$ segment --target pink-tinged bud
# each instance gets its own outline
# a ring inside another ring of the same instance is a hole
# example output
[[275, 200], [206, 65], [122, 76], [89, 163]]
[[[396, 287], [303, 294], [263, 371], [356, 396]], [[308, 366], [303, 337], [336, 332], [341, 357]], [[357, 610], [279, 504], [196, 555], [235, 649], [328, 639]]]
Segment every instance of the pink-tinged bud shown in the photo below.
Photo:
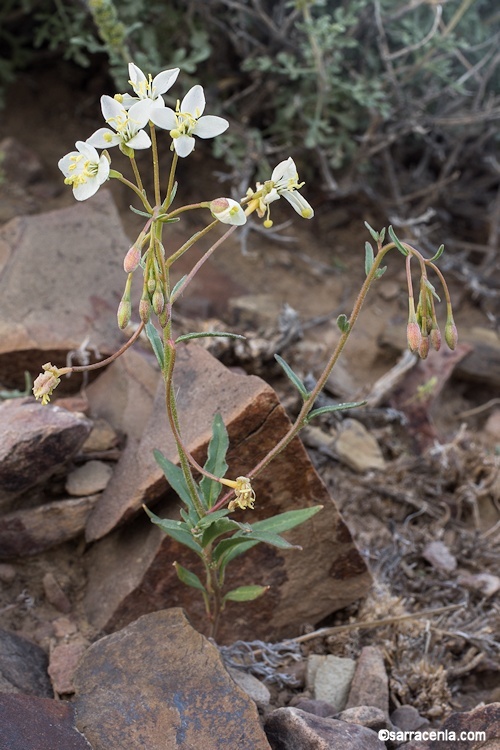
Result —
[[433, 327], [429, 335], [431, 347], [436, 351], [440, 351], [442, 340], [441, 333], [438, 327]]
[[159, 288], [154, 292], [152, 299], [152, 303], [153, 309], [156, 315], [160, 315], [163, 311], [165, 302], [163, 293], [162, 293]]
[[445, 329], [445, 339], [448, 346], [451, 350], [455, 349], [458, 343], [458, 334], [456, 326], [454, 322], [453, 318], [449, 318], [446, 324]]
[[123, 330], [129, 324], [131, 317], [131, 304], [129, 299], [122, 299], [119, 305], [117, 313], [117, 317], [119, 328]]
[[423, 336], [418, 350], [419, 357], [422, 359], [426, 359], [428, 355], [430, 347], [429, 337], [427, 336]]
[[415, 321], [413, 322], [409, 322], [407, 328], [407, 337], [408, 347], [412, 353], [418, 353], [420, 346], [422, 342], [422, 336], [420, 328], [417, 322]]
[[125, 273], [131, 273], [136, 270], [141, 258], [141, 249], [134, 244], [128, 251], [124, 259], [123, 265]]
[[148, 279], [147, 284], [147, 290], [151, 296], [155, 291], [156, 287], [156, 279], [152, 276], [151, 275]]
[[139, 308], [139, 314], [141, 319], [144, 324], [148, 323], [150, 318], [151, 312], [151, 305], [150, 300], [144, 297], [140, 299]]

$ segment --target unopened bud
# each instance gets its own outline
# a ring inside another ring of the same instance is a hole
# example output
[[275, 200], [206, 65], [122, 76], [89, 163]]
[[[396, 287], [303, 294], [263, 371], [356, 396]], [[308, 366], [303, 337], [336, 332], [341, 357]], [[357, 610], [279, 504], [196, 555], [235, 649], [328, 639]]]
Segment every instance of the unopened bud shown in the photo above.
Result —
[[159, 290], [158, 286], [153, 295], [152, 299], [152, 303], [153, 309], [156, 315], [160, 315], [163, 311], [165, 302], [163, 293]]
[[437, 326], [431, 329], [431, 331], [429, 335], [431, 347], [436, 351], [439, 351], [441, 346], [442, 341], [441, 332]]
[[119, 305], [117, 313], [117, 317], [119, 328], [123, 330], [126, 328], [130, 321], [131, 315], [131, 306], [130, 299], [122, 299]]
[[140, 301], [139, 306], [139, 315], [143, 323], [148, 323], [150, 318], [151, 312], [151, 304], [148, 298], [143, 296]]
[[422, 339], [419, 347], [418, 350], [419, 357], [422, 359], [426, 359], [428, 355], [430, 346], [429, 340], [429, 336], [422, 336]]
[[417, 322], [413, 321], [408, 323], [407, 330], [407, 341], [409, 350], [414, 353], [418, 353], [422, 340], [422, 334], [419, 326]]
[[454, 322], [453, 317], [448, 319], [445, 328], [445, 339], [448, 346], [451, 350], [455, 349], [458, 343], [458, 334], [456, 326]]
[[128, 251], [124, 259], [123, 266], [126, 273], [131, 273], [136, 270], [141, 258], [141, 249], [134, 244]]
[[148, 279], [147, 284], [147, 290], [151, 295], [155, 292], [156, 288], [156, 279], [152, 276], [151, 275]]

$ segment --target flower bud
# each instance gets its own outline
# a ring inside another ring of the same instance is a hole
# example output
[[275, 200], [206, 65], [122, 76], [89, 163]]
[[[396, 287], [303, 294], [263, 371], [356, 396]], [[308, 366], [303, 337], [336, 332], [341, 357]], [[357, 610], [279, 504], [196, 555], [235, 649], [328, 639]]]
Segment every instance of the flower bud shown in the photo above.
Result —
[[151, 312], [151, 304], [149, 299], [145, 296], [143, 296], [140, 301], [139, 306], [139, 315], [143, 323], [148, 323], [150, 318]]
[[160, 315], [163, 311], [165, 302], [163, 294], [158, 286], [155, 291], [152, 298], [152, 303], [153, 309], [156, 315]]
[[120, 303], [118, 308], [117, 315], [118, 325], [121, 330], [125, 329], [129, 323], [131, 318], [131, 304], [129, 299], [122, 299]]
[[441, 346], [442, 340], [441, 334], [439, 328], [436, 326], [432, 328], [432, 329], [429, 335], [431, 347], [436, 351], [439, 351]]
[[131, 273], [136, 270], [141, 258], [141, 250], [137, 245], [133, 245], [128, 251], [124, 259], [123, 266], [126, 273]]
[[418, 350], [419, 357], [422, 359], [426, 359], [428, 355], [430, 346], [429, 338], [426, 334], [425, 336], [422, 336], [422, 339], [419, 347]]
[[455, 349], [458, 343], [458, 334], [456, 326], [454, 322], [453, 317], [448, 319], [445, 328], [445, 339], [448, 346], [451, 350]]
[[412, 353], [418, 353], [420, 346], [422, 342], [422, 336], [420, 328], [417, 322], [413, 321], [408, 323], [407, 330], [407, 337], [408, 347]]
[[155, 278], [153, 277], [155, 276], [150, 276], [147, 281], [147, 290], [151, 295], [155, 292], [157, 283]]

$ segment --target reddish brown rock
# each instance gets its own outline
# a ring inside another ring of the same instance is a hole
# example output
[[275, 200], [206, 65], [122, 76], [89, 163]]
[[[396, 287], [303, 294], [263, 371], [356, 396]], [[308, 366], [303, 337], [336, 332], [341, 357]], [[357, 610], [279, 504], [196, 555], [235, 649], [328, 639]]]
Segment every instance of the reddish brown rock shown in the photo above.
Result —
[[43, 482], [68, 461], [79, 449], [90, 432], [91, 424], [86, 418], [52, 406], [42, 406], [30, 398], [9, 400], [0, 404], [0, 422], [2, 426], [0, 434], [0, 509], [9, 510], [13, 499], [35, 486]]
[[[232, 641], [236, 638], [270, 638], [292, 635], [303, 622], [315, 622], [365, 594], [371, 582], [364, 562], [324, 485], [315, 471], [300, 441], [296, 439], [254, 482], [257, 499], [255, 512], [240, 513], [240, 519], [250, 522], [296, 508], [323, 503], [323, 510], [302, 526], [286, 533], [290, 542], [301, 545], [303, 550], [281, 550], [260, 544], [227, 569], [228, 588], [250, 583], [270, 585], [270, 592], [254, 602], [242, 604], [228, 602], [220, 640]], [[198, 563], [192, 553], [166, 536], [141, 513], [133, 522], [96, 543], [87, 555], [88, 584], [85, 604], [88, 617], [98, 629], [110, 632], [146, 613], [168, 606], [185, 606], [194, 625], [204, 633], [207, 625], [202, 599], [178, 581], [172, 563], [176, 561], [195, 571]], [[179, 404], [180, 419], [186, 442], [198, 460], [203, 460], [214, 414], [220, 410], [228, 429], [231, 445], [228, 455], [229, 476], [242, 476], [265, 455], [289, 427], [289, 421], [273, 390], [258, 378], [232, 373], [200, 347], [192, 346], [180, 350], [176, 382], [180, 385]], [[177, 455], [172, 437], [168, 434], [163, 413], [163, 399], [159, 391], [140, 446], [122, 457], [111, 481], [88, 522], [88, 537], [93, 540], [137, 512], [141, 502], [152, 504], [162, 498], [155, 510], [162, 516], [177, 517], [179, 505], [177, 497], [167, 493], [167, 484], [153, 457], [153, 449], [159, 446], [167, 457], [175, 461]]]
[[74, 709], [69, 703], [50, 699], [18, 694], [0, 694], [0, 748], [7, 750], [94, 750], [83, 735], [74, 727]]
[[349, 694], [346, 708], [361, 706], [369, 706], [379, 708], [387, 717], [389, 710], [389, 694], [388, 679], [381, 650], [374, 646], [366, 646], [362, 650], [357, 663]]
[[52, 572], [47, 572], [43, 577], [42, 582], [46, 599], [52, 605], [61, 612], [65, 613], [69, 613], [72, 608], [71, 603], [56, 577]]
[[141, 618], [124, 629], [93, 644], [86, 652], [75, 675], [76, 696], [74, 702], [77, 726], [89, 740], [95, 750], [135, 750], [139, 748], [167, 748], [171, 750], [191, 750], [195, 748], [216, 748], [220, 750], [270, 750], [260, 725], [256, 706], [233, 681], [224, 668], [217, 648], [193, 629], [179, 608], [154, 613]]
[[78, 635], [68, 640], [52, 645], [50, 651], [48, 673], [50, 677], [54, 691], [58, 695], [68, 695], [74, 693], [74, 689], [73, 680], [77, 667], [89, 645], [89, 644], [82, 636]]
[[[500, 746], [500, 703], [493, 703], [480, 706], [468, 712], [453, 713], [439, 728], [443, 733], [447, 733], [449, 738], [453, 732], [456, 739], [452, 744], [454, 750], [498, 750]], [[451, 743], [442, 737], [438, 737], [429, 741], [429, 750], [448, 750]]]
[[[116, 323], [116, 312], [126, 279], [122, 264], [124, 256], [130, 244], [124, 232], [110, 192], [104, 189], [98, 195], [82, 204], [37, 215], [14, 218], [0, 229], [0, 297], [2, 301], [0, 321], [0, 381], [4, 387], [23, 387], [23, 374], [26, 369], [36, 378], [42, 365], [49, 361], [58, 366], [65, 366], [67, 353], [83, 348], [92, 362], [104, 356], [117, 350], [125, 340]], [[81, 384], [81, 375], [63, 379], [58, 388], [59, 395], [66, 390], [75, 392]]]
[[36, 507], [12, 512], [0, 517], [0, 559], [6, 559], [19, 556], [23, 557], [33, 555], [74, 538], [83, 533], [87, 519], [99, 496], [93, 495], [81, 498], [73, 498], [40, 505]]

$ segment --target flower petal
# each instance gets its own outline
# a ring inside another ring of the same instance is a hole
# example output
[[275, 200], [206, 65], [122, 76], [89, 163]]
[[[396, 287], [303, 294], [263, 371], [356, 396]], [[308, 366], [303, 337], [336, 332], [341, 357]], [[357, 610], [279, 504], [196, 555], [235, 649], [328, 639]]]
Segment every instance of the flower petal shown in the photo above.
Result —
[[223, 118], [216, 116], [204, 116], [197, 120], [193, 133], [201, 138], [211, 138], [221, 134], [229, 127], [229, 122]]
[[100, 128], [86, 140], [92, 146], [99, 148], [107, 148], [118, 145], [121, 141], [120, 136], [116, 133], [108, 128]]
[[153, 101], [149, 99], [145, 99], [137, 102], [129, 109], [128, 114], [130, 120], [137, 129], [143, 128], [146, 125], [150, 118], [150, 113], [152, 109]]
[[136, 149], [145, 149], [151, 147], [151, 141], [149, 135], [143, 130], [139, 130], [126, 144], [129, 148]]
[[297, 176], [297, 170], [293, 160], [290, 156], [289, 158], [279, 163], [274, 169], [271, 176], [271, 181], [276, 182], [281, 181], [283, 178], [287, 180]]
[[192, 136], [182, 135], [177, 138], [173, 139], [174, 148], [179, 157], [185, 157], [189, 155], [193, 150], [195, 146], [195, 140]]
[[137, 83], [144, 81], [146, 81], [146, 77], [140, 68], [133, 63], [129, 63], [128, 67], [130, 80], [134, 89]]
[[187, 93], [183, 99], [180, 106], [180, 111], [183, 113], [190, 113], [194, 118], [198, 118], [202, 115], [205, 108], [205, 98], [203, 88], [201, 85], [194, 85]]
[[99, 157], [98, 153], [94, 147], [90, 144], [84, 141], [76, 141], [75, 145], [78, 151], [85, 156], [87, 160], [95, 163], [99, 163]]
[[176, 116], [174, 111], [168, 107], [158, 108], [156, 107], [151, 109], [150, 114], [150, 120], [156, 125], [161, 128], [169, 131], [175, 128], [177, 124]]
[[179, 67], [174, 69], [168, 70], [160, 72], [153, 80], [153, 91], [155, 96], [159, 96], [169, 90], [176, 80], [180, 71]]
[[289, 202], [297, 213], [303, 218], [310, 219], [314, 217], [314, 211], [305, 198], [297, 191], [282, 191], [281, 195]]
[[121, 95], [121, 104], [125, 110], [129, 110], [131, 106], [138, 101], [139, 101], [137, 97], [134, 97], [127, 93]]
[[101, 155], [98, 164], [98, 171], [96, 177], [97, 182], [98, 181], [99, 185], [103, 184], [109, 177], [110, 167], [110, 163], [108, 159], [105, 155]]
[[101, 98], [101, 108], [103, 116], [106, 121], [107, 122], [113, 118], [120, 117], [125, 117], [126, 115], [123, 105], [113, 98], [107, 95], [103, 95]]
[[74, 186], [73, 187], [73, 193], [76, 200], [82, 201], [87, 199], [95, 194], [99, 188], [101, 183], [96, 179], [90, 179], [82, 183]]

